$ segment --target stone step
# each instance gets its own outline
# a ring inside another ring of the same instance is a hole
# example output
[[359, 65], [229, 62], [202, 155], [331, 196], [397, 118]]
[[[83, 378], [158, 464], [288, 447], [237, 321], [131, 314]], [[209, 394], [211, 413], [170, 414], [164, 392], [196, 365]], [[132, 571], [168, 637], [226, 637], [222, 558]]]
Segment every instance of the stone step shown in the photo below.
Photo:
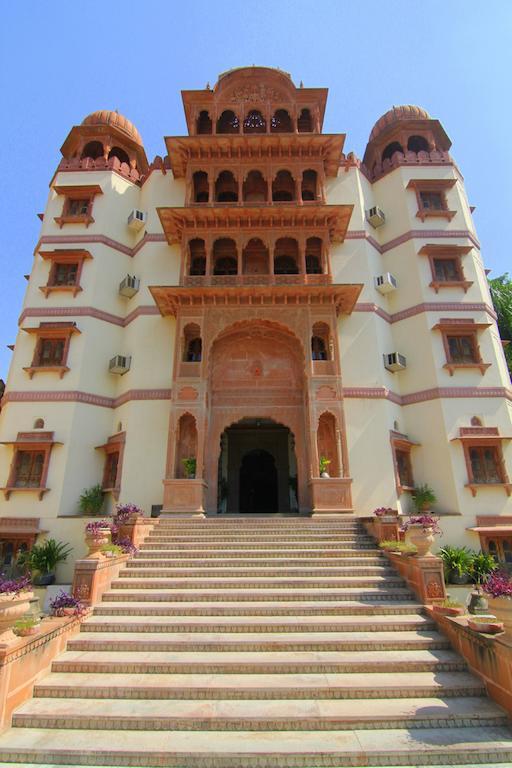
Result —
[[485, 696], [485, 685], [467, 671], [341, 673], [319, 674], [226, 674], [162, 674], [117, 673], [114, 679], [102, 672], [53, 672], [35, 684], [34, 693], [36, 697], [111, 699], [195, 699], [235, 699], [240, 700], [307, 699], [311, 700], [340, 699], [379, 699], [447, 697]]
[[224, 530], [231, 533], [235, 527], [238, 530], [252, 530], [259, 531], [271, 529], [284, 530], [295, 530], [299, 527], [303, 530], [329, 530], [352, 529], [365, 530], [360, 518], [351, 518], [347, 517], [315, 519], [306, 517], [289, 517], [285, 519], [245, 517], [238, 515], [234, 524], [233, 518], [209, 517], [198, 519], [168, 519], [161, 517], [155, 520], [155, 529], [166, 529], [187, 531]]
[[140, 632], [128, 632], [120, 634], [108, 632], [88, 632], [83, 624], [81, 633], [68, 641], [67, 650], [94, 651], [98, 650], [119, 651], [135, 650], [154, 651], [284, 651], [351, 650], [450, 649], [450, 643], [443, 635], [436, 631], [385, 631], [338, 633], [334, 632], [316, 633], [254, 633], [234, 634], [212, 633], [199, 635], [195, 634], [146, 633], [142, 637]]
[[375, 546], [375, 542], [370, 539], [366, 544], [355, 540], [339, 542], [310, 541], [312, 540], [294, 542], [290, 540], [266, 541], [258, 539], [246, 542], [238, 541], [226, 542], [222, 541], [216, 542], [181, 542], [171, 541], [167, 542], [159, 540], [151, 541], [146, 539], [140, 548], [144, 551], [153, 549], [161, 549], [167, 551], [178, 550], [207, 551], [205, 550], [219, 551], [225, 553], [231, 550], [242, 551], [257, 551], [276, 550], [280, 552], [298, 550], [333, 550], [337, 552], [352, 551], [360, 552], [362, 550], [376, 552], [380, 551]]
[[370, 543], [374, 541], [370, 536], [353, 532], [333, 534], [309, 533], [286, 534], [268, 534], [256, 533], [252, 534], [240, 533], [228, 535], [223, 533], [215, 534], [197, 534], [188, 536], [157, 531], [148, 534], [145, 543], [157, 541], [172, 542], [179, 544], [202, 543], [211, 543], [230, 544], [239, 543], [244, 544], [253, 542], [262, 543], [273, 543], [277, 540], [291, 544], [300, 542], [327, 543], [334, 545], [339, 543], [352, 542], [358, 545]]
[[356, 567], [352, 568], [348, 567], [341, 568], [324, 566], [312, 567], [290, 567], [282, 566], [274, 569], [268, 566], [252, 567], [225, 567], [217, 565], [203, 568], [187, 565], [179, 567], [167, 567], [147, 561], [143, 562], [134, 560], [130, 560], [128, 564], [119, 574], [121, 578], [157, 578], [186, 577], [190, 574], [196, 577], [241, 577], [255, 576], [266, 577], [280, 576], [285, 577], [294, 576], [298, 577], [323, 576], [349, 576], [354, 577], [379, 576], [387, 578], [397, 577], [396, 572], [383, 566]]
[[52, 665], [52, 672], [68, 672], [128, 674], [224, 674], [228, 675], [253, 674], [261, 675], [274, 674], [311, 674], [391, 672], [422, 672], [463, 671], [467, 666], [460, 656], [449, 650], [401, 650], [394, 651], [269, 651], [265, 653], [255, 652], [181, 652], [141, 651], [64, 651]]
[[284, 548], [279, 548], [275, 550], [270, 550], [262, 548], [254, 548], [250, 550], [232, 550], [228, 552], [220, 548], [216, 550], [204, 550], [200, 549], [188, 550], [177, 548], [163, 548], [159, 547], [149, 548], [143, 544], [135, 558], [155, 558], [169, 560], [174, 558], [182, 560], [191, 558], [203, 562], [207, 558], [216, 559], [220, 558], [225, 562], [232, 560], [256, 560], [260, 562], [275, 558], [284, 561], [296, 559], [303, 563], [306, 557], [328, 563], [335, 560], [349, 563], [357, 558], [366, 562], [366, 558], [382, 563], [387, 563], [385, 557], [380, 549], [348, 549], [344, 548], [324, 549], [303, 549], [299, 550]]
[[404, 585], [404, 580], [397, 575], [386, 579], [381, 577], [355, 578], [333, 578], [329, 577], [303, 578], [294, 577], [266, 579], [231, 579], [227, 578], [211, 579], [189, 577], [185, 578], [119, 578], [112, 582], [111, 591], [143, 591], [147, 593], [165, 591], [172, 595], [176, 593], [198, 595], [203, 595], [206, 599], [217, 599], [227, 594], [237, 594], [248, 595], [245, 599], [258, 599], [258, 596], [270, 595], [293, 596], [298, 594], [315, 595], [329, 594], [340, 598], [363, 594], [368, 595], [380, 594], [389, 595], [411, 594], [410, 589]]
[[66, 728], [112, 730], [200, 730], [259, 731], [292, 730], [296, 731], [319, 730], [345, 730], [379, 728], [405, 728], [503, 726], [509, 723], [505, 712], [486, 698], [469, 697], [465, 698], [430, 698], [426, 707], [424, 698], [391, 699], [327, 700], [246, 700], [212, 700], [200, 702], [196, 700], [112, 700], [36, 698], [23, 704], [13, 716], [13, 727], [44, 728]]
[[[277, 617], [281, 616], [283, 620], [304, 617], [327, 617], [369, 615], [375, 615], [376, 603], [361, 601], [355, 610], [353, 602], [349, 605], [332, 601], [318, 601], [263, 602], [236, 601], [225, 602], [191, 601], [171, 602], [169, 598], [159, 601], [150, 601], [145, 593], [141, 593], [139, 597], [131, 601], [124, 599], [124, 592], [119, 592], [119, 600], [97, 604], [93, 610], [95, 615], [125, 616], [129, 615], [182, 617], [189, 616], [218, 617], [229, 616], [233, 617], [256, 616], [265, 617], [272, 616]], [[388, 614], [396, 614], [393, 601], [383, 599], [383, 605], [388, 607]]]
[[104, 594], [104, 600], [111, 602], [139, 602], [208, 603], [213, 604], [221, 602], [255, 603], [268, 602], [273, 602], [277, 604], [284, 602], [293, 603], [297, 609], [301, 602], [328, 601], [363, 602], [367, 603], [372, 601], [390, 603], [409, 599], [412, 595], [408, 589], [369, 589], [317, 590], [311, 589], [298, 592], [290, 590], [260, 590], [248, 593], [236, 590], [216, 590], [212, 592], [188, 589], [183, 591], [173, 590], [156, 590], [132, 589], [124, 588], [110, 591]]
[[209, 570], [210, 568], [231, 567], [240, 568], [245, 566], [250, 567], [269, 568], [292, 566], [301, 567], [341, 567], [353, 572], [358, 568], [377, 567], [388, 569], [388, 560], [380, 553], [371, 557], [363, 556], [360, 563], [356, 563], [354, 557], [324, 557], [323, 555], [305, 558], [292, 556], [288, 557], [271, 557], [268, 562], [262, 558], [246, 557], [248, 558], [237, 557], [233, 558], [231, 554], [224, 558], [212, 558], [189, 557], [187, 552], [183, 559], [180, 554], [170, 557], [157, 551], [139, 552], [129, 561], [130, 568], [142, 564], [154, 567], [161, 565], [165, 567], [177, 567], [182, 568], [202, 567]]
[[94, 615], [86, 620], [81, 626], [86, 630], [92, 632], [121, 632], [207, 633], [218, 632], [233, 634], [244, 633], [288, 633], [297, 632], [301, 633], [336, 632], [348, 633], [360, 631], [386, 631], [430, 630], [436, 627], [434, 620], [421, 614], [421, 609], [416, 606], [408, 607], [404, 606], [400, 612], [394, 607], [387, 606], [388, 614], [382, 607], [362, 606], [359, 614], [353, 610], [349, 615], [319, 616], [264, 616], [252, 615], [248, 616], [224, 615], [209, 617], [189, 615], [176, 616], [168, 615], [157, 606], [149, 610], [142, 603], [133, 609], [133, 614], [125, 613], [117, 617], [108, 611], [102, 616], [100, 606], [94, 609]]
[[123, 731], [114, 735], [108, 731], [93, 729], [50, 729], [14, 728], [0, 736], [0, 759], [24, 765], [30, 760], [45, 764], [48, 756], [56, 764], [69, 763], [76, 766], [92, 764], [147, 767], [164, 766], [171, 768], [282, 768], [323, 768], [327, 766], [388, 766], [392, 763], [403, 766], [437, 765], [456, 761], [473, 765], [492, 765], [492, 761], [511, 761], [512, 755], [511, 730], [507, 727], [482, 727], [476, 728], [427, 728], [415, 732], [412, 739], [409, 729], [330, 731], [276, 731], [272, 732], [244, 731], [195, 731], [193, 740], [185, 731]]

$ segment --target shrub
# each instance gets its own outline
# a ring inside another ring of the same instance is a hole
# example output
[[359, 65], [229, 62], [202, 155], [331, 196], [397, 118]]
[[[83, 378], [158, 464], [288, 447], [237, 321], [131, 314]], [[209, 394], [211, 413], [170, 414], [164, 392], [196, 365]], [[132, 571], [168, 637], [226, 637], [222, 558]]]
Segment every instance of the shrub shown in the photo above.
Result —
[[79, 508], [82, 514], [87, 515], [96, 515], [100, 513], [104, 500], [104, 493], [101, 485], [98, 484], [88, 489], [84, 489], [79, 500]]
[[493, 571], [482, 585], [483, 591], [490, 596], [495, 598], [502, 597], [512, 597], [512, 581], [508, 573], [501, 571]]
[[432, 504], [436, 503], [437, 499], [433, 490], [426, 484], [415, 489], [412, 495], [412, 499], [415, 507], [420, 512]]
[[67, 560], [68, 556], [72, 550], [72, 547], [68, 545], [51, 538], [38, 545], [34, 545], [31, 550], [17, 562], [27, 566], [32, 572], [36, 572], [40, 574], [47, 574], [54, 573], [58, 564]]
[[74, 615], [80, 615], [84, 612], [85, 608], [81, 601], [71, 595], [66, 593], [62, 589], [53, 600], [51, 600], [49, 605], [52, 616], [61, 616], [65, 615], [65, 609], [73, 609]]
[[471, 562], [470, 573], [475, 584], [482, 584], [491, 573], [497, 569], [498, 565], [492, 554], [480, 552], [477, 554], [475, 553]]
[[445, 577], [449, 577], [451, 573], [455, 573], [460, 577], [464, 574], [470, 575], [473, 558], [476, 553], [472, 550], [464, 546], [460, 547], [448, 545], [440, 549], [439, 554], [443, 561], [445, 574]]

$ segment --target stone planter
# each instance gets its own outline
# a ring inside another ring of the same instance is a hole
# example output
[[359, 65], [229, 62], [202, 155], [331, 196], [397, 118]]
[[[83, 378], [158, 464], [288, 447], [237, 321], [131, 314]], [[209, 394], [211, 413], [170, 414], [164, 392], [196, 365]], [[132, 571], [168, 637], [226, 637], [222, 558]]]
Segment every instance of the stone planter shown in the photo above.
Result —
[[87, 557], [92, 558], [98, 558], [102, 557], [101, 550], [102, 547], [110, 542], [111, 533], [109, 528], [105, 528], [96, 534], [92, 534], [86, 533], [85, 538], [85, 542], [89, 550]]
[[450, 606], [434, 605], [433, 608], [434, 613], [444, 616], [451, 616], [451, 617], [463, 615], [466, 612], [464, 607], [460, 606], [461, 607]]
[[435, 536], [432, 528], [425, 528], [420, 524], [413, 524], [409, 526], [409, 541], [417, 547], [417, 552], [416, 556], [419, 557], [432, 556], [431, 547], [435, 540]]
[[512, 632], [512, 599], [504, 597], [495, 598], [488, 596], [488, 600], [489, 612], [496, 616], [498, 621], [503, 623], [505, 632], [510, 635]]
[[496, 617], [490, 615], [488, 616], [480, 616], [480, 621], [476, 621], [475, 619], [468, 619], [468, 627], [473, 631], [486, 634], [495, 634], [503, 632], [504, 626], [502, 621], [498, 621]]
[[22, 629], [16, 629], [16, 635], [20, 637], [25, 637], [35, 635], [39, 632], [41, 628], [40, 622], [39, 624], [29, 627]]
[[489, 610], [489, 603], [487, 597], [481, 590], [477, 588], [471, 591], [470, 596], [468, 607], [468, 612], [473, 615], [486, 615]]
[[25, 591], [15, 595], [4, 595], [0, 596], [0, 634], [11, 628], [17, 620], [21, 618], [24, 614], [28, 612], [30, 605], [30, 601], [33, 597], [33, 591]]

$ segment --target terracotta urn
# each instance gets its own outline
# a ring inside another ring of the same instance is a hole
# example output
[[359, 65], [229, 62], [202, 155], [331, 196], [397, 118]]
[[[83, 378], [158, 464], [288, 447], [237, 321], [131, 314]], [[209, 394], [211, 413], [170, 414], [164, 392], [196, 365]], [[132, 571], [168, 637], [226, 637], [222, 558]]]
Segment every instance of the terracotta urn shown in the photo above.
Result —
[[25, 591], [15, 595], [0, 595], [0, 634], [11, 628], [17, 620], [21, 618], [24, 614], [28, 612], [30, 606], [30, 602], [34, 595], [32, 591]]
[[85, 542], [89, 550], [87, 557], [97, 558], [102, 556], [100, 551], [102, 547], [110, 542], [111, 533], [109, 528], [105, 528], [99, 530], [96, 534], [86, 533], [85, 538]]
[[508, 634], [512, 634], [512, 599], [507, 597], [498, 597], [496, 598], [488, 596], [488, 600], [489, 612], [496, 616], [497, 621], [503, 623], [505, 632]]
[[432, 527], [426, 528], [420, 524], [413, 524], [409, 526], [409, 541], [417, 547], [417, 557], [432, 556], [431, 548], [435, 540], [435, 536]]

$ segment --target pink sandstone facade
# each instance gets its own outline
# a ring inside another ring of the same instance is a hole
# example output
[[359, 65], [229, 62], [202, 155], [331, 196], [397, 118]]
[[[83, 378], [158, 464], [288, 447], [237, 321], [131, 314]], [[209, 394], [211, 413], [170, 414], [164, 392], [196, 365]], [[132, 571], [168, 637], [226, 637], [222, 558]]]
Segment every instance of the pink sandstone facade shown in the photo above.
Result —
[[[511, 482], [512, 393], [463, 180], [450, 152], [450, 141], [440, 122], [418, 107], [395, 107], [374, 124], [363, 160], [344, 152], [345, 134], [322, 134], [327, 89], [296, 87], [285, 72], [260, 66], [224, 72], [213, 89], [182, 92], [189, 135], [166, 137], [167, 156], [148, 162], [139, 131], [117, 112], [97, 111], [69, 131], [50, 189], [0, 414], [0, 473], [3, 540], [16, 549], [20, 519], [39, 520], [40, 528], [78, 542], [77, 501], [83, 489], [101, 483], [109, 509], [117, 500], [138, 502], [145, 510], [180, 515], [251, 513], [368, 515], [377, 505], [410, 510], [411, 489], [422, 482], [433, 486], [448, 539], [475, 544], [475, 534], [465, 533], [484, 515], [512, 522]], [[195, 477], [187, 476], [184, 460], [196, 459]], [[327, 459], [329, 477], [320, 477], [320, 459]]]

